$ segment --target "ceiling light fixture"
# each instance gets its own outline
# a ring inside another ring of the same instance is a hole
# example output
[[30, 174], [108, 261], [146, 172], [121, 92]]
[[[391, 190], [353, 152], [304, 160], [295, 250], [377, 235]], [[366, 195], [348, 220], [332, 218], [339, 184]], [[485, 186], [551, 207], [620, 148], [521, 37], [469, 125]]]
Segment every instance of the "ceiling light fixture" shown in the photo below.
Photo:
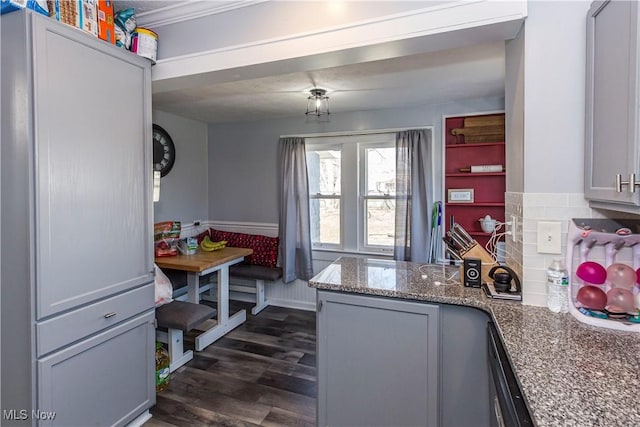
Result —
[[330, 97], [326, 96], [327, 91], [323, 89], [315, 88], [310, 90], [311, 95], [308, 98], [307, 108], [306, 115], [313, 115], [317, 116], [330, 115], [328, 101]]

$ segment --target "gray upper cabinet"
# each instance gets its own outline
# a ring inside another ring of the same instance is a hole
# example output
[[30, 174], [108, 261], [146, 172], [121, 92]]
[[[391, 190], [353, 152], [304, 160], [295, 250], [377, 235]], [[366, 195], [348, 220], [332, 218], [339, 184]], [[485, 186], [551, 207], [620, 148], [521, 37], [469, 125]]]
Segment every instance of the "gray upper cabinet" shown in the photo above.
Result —
[[[2, 370], [1, 393], [2, 425], [79, 426], [122, 426], [144, 415], [155, 402], [153, 249], [152, 241], [151, 62], [52, 19], [25, 9], [0, 16], [2, 146], [0, 150], [2, 257], [1, 283]], [[55, 411], [53, 419], [40, 418]]]
[[638, 124], [638, 2], [606, 1], [593, 3], [587, 17], [587, 38], [585, 160], [585, 196], [593, 207], [635, 213], [640, 212], [640, 162]]
[[[148, 216], [146, 210], [148, 171], [145, 167], [146, 129], [145, 74], [139, 63], [123, 61], [85, 44], [98, 40], [72, 38], [56, 26], [39, 25], [34, 28], [35, 56], [38, 60], [34, 78], [34, 112], [38, 125], [35, 129], [35, 179], [37, 190], [35, 211], [38, 282], [38, 319], [147, 283], [152, 279], [153, 264]], [[65, 277], [64, 286], [58, 286], [61, 277]], [[72, 87], [60, 82], [73, 81]]]

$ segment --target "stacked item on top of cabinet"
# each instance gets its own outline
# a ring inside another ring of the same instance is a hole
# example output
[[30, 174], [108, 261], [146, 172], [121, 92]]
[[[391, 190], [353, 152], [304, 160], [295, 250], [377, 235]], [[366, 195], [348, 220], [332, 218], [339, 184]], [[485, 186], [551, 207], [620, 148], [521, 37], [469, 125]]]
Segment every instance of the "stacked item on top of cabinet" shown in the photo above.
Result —
[[125, 425], [148, 417], [148, 409], [155, 403], [154, 366], [155, 317], [152, 225], [151, 78], [149, 61], [130, 54], [89, 35], [26, 9], [0, 16], [2, 76], [1, 212], [2, 244], [1, 298], [2, 358], [1, 404], [3, 413], [2, 425], [25, 424], [22, 414], [27, 414], [27, 424], [45, 426]]

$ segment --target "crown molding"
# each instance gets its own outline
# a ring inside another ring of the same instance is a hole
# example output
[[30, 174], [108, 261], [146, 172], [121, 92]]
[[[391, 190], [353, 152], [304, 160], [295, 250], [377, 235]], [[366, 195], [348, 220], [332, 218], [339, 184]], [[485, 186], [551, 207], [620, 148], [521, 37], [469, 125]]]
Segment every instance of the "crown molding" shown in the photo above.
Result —
[[167, 6], [153, 11], [145, 12], [136, 15], [136, 19], [137, 25], [152, 28], [163, 26], [190, 20], [205, 16], [226, 12], [232, 10], [250, 6], [267, 1], [268, 0], [249, 0], [227, 1], [209, 1], [190, 0]]
[[[462, 46], [470, 41], [481, 43], [514, 38], [527, 15], [526, 0], [510, 1], [478, 0], [450, 1], [432, 7], [360, 21], [356, 21], [302, 33], [291, 34], [198, 52], [158, 59], [152, 70], [152, 77], [155, 92], [174, 90], [183, 84], [178, 78], [270, 63], [317, 55], [328, 55], [337, 51], [347, 52], [362, 59], [363, 51], [356, 50], [372, 46], [380, 46], [385, 43], [397, 43], [388, 51], [402, 51], [404, 55], [425, 52], [425, 45], [430, 51]], [[388, 58], [385, 48], [366, 53], [368, 60]], [[333, 66], [342, 65], [353, 59], [348, 55], [331, 59]], [[429, 42], [424, 41], [426, 37], [430, 37]]]

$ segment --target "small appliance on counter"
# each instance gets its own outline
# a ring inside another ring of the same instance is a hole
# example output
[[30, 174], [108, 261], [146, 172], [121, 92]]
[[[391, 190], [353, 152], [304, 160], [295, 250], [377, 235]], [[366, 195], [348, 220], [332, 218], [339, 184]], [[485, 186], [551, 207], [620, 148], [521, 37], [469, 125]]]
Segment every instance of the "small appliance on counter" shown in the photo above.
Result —
[[444, 239], [448, 252], [455, 255], [458, 259], [462, 260], [460, 275], [465, 287], [482, 287], [489, 298], [522, 301], [520, 281], [515, 272], [508, 267], [500, 265], [494, 257], [474, 239], [459, 224], [454, 223]]
[[568, 291], [569, 295], [569, 312], [579, 321], [596, 326], [629, 331], [640, 331], [640, 282], [640, 221], [625, 219], [572, 219], [568, 225], [566, 265], [570, 273]]
[[502, 299], [520, 301], [522, 300], [522, 296], [521, 283], [516, 273], [508, 267], [504, 266], [493, 266], [487, 275], [494, 281], [490, 282], [490, 281], [483, 283], [483, 288], [487, 296], [494, 299]]
[[[482, 282], [489, 280], [488, 271], [494, 266], [498, 265], [497, 261], [474, 239], [470, 235], [463, 227], [456, 223], [453, 223], [450, 230], [446, 232], [446, 237], [443, 238], [447, 252], [457, 260], [463, 261], [460, 265], [460, 275], [464, 278], [463, 285], [470, 287], [479, 287]], [[470, 260], [472, 265], [468, 264]]]

